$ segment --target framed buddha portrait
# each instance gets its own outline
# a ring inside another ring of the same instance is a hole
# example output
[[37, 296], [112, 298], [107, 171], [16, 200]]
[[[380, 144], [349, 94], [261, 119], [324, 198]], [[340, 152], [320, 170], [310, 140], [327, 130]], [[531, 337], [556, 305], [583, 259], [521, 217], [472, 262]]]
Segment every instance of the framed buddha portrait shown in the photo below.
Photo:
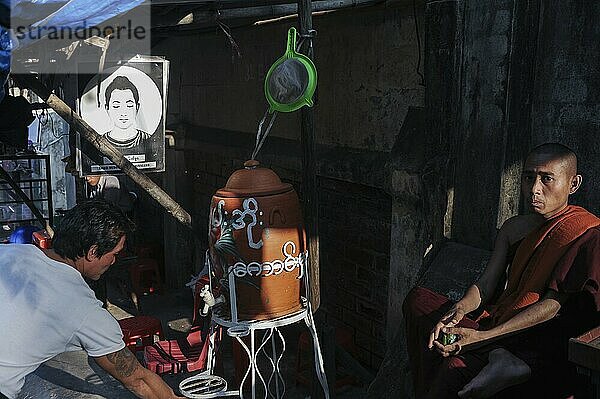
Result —
[[[83, 119], [111, 145], [119, 151], [140, 170], [146, 172], [160, 172], [165, 170], [165, 123], [169, 61], [159, 57], [143, 57], [139, 56], [106, 69], [101, 75], [92, 76], [81, 82], [85, 87], [78, 100], [78, 109]], [[77, 165], [81, 176], [103, 174], [101, 173], [120, 174], [120, 169], [92, 145], [78, 135], [77, 142]]]

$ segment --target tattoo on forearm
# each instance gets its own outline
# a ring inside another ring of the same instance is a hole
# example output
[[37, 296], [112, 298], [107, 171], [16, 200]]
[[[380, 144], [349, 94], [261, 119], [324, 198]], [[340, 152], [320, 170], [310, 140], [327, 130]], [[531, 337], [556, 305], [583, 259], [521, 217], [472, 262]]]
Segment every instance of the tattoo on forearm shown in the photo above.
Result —
[[118, 351], [107, 355], [107, 359], [113, 364], [115, 365], [116, 371], [118, 375], [125, 378], [131, 376], [136, 369], [137, 369], [138, 363], [137, 359], [135, 357], [127, 347], [126, 347]]

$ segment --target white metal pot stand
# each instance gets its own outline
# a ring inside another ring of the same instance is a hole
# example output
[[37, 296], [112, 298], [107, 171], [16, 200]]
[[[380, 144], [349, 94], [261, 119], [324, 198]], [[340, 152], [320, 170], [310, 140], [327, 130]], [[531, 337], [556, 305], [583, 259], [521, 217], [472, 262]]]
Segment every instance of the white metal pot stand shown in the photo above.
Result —
[[[306, 298], [302, 297], [302, 309], [294, 313], [269, 320], [251, 321], [244, 321], [238, 320], [236, 290], [236, 279], [233, 273], [229, 273], [228, 279], [230, 295], [229, 315], [215, 307], [212, 312], [211, 341], [208, 357], [207, 370], [182, 381], [179, 386], [181, 393], [188, 398], [199, 399], [205, 399], [229, 396], [237, 396], [244, 399], [244, 387], [249, 380], [251, 391], [251, 399], [257, 399], [257, 383], [262, 384], [264, 393], [263, 399], [282, 399], [285, 394], [285, 383], [280, 368], [280, 362], [284, 355], [286, 347], [285, 339], [280, 330], [281, 327], [304, 321], [310, 331], [313, 341], [315, 368], [316, 374], [324, 393], [325, 399], [329, 399], [329, 390], [326, 376], [324, 370], [323, 359], [310, 303]], [[249, 364], [238, 389], [234, 390], [227, 390], [227, 382], [220, 377], [212, 375], [215, 362], [214, 339], [214, 332], [218, 325], [225, 328], [229, 336], [237, 340], [248, 356]], [[262, 353], [269, 361], [271, 369], [267, 380], [259, 369], [258, 358]], [[303, 274], [305, 294], [310, 292], [308, 273]], [[249, 336], [250, 346], [246, 344], [242, 338]], [[257, 335], [261, 338], [257, 343]], [[211, 268], [209, 262], [209, 273]]]

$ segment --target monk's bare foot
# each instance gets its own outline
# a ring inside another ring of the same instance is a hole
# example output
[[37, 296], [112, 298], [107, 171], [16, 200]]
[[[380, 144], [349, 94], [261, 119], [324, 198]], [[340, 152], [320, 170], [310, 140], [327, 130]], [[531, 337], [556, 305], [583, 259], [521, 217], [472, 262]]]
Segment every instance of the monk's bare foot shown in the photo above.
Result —
[[459, 397], [464, 399], [471, 398], [487, 398], [508, 387], [522, 383], [528, 380], [531, 374], [531, 370], [528, 365], [505, 349], [499, 348], [490, 352], [488, 364], [482, 369], [480, 373], [471, 380], [458, 394]]

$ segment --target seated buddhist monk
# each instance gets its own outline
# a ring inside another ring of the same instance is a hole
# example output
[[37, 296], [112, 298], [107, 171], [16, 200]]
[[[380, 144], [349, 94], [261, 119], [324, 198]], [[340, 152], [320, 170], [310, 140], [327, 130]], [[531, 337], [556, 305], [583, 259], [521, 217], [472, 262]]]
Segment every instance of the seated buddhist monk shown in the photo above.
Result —
[[535, 378], [543, 383], [535, 397], [568, 397], [567, 393], [558, 390], [559, 382], [569, 378], [560, 365], [568, 365], [566, 353], [568, 338], [580, 334], [597, 325], [600, 306], [600, 219], [581, 207], [569, 205], [569, 196], [579, 190], [583, 177], [577, 173], [577, 158], [573, 151], [560, 144], [550, 143], [535, 147], [526, 158], [522, 174], [521, 190], [530, 213], [508, 219], [499, 231], [491, 257], [483, 273], [458, 302], [453, 303], [443, 296], [421, 287], [414, 288], [406, 298], [403, 309], [406, 320], [408, 350], [417, 398], [487, 398], [516, 385]]

